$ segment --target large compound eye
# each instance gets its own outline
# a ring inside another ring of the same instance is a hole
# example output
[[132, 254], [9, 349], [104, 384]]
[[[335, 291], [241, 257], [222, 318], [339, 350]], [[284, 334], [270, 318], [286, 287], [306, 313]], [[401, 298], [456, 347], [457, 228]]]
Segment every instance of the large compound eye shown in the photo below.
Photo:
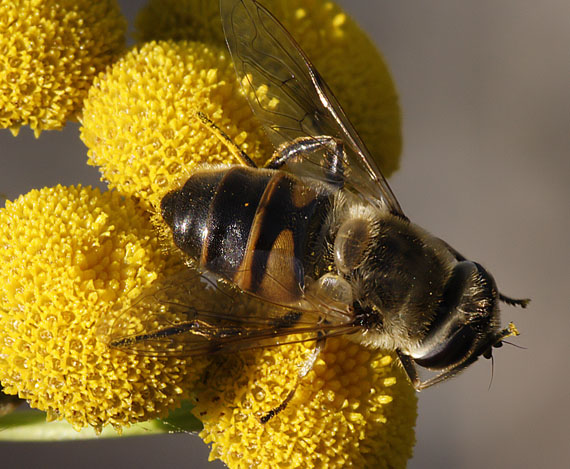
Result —
[[335, 264], [338, 270], [344, 274], [349, 274], [362, 263], [370, 240], [370, 226], [368, 221], [358, 218], [347, 220], [347, 221], [341, 225], [334, 242], [334, 250]]
[[439, 370], [448, 368], [463, 361], [470, 355], [477, 338], [475, 331], [468, 325], [464, 325], [457, 330], [443, 341], [438, 344], [423, 356], [415, 358], [414, 359], [417, 364], [425, 368]]
[[411, 355], [418, 365], [431, 369], [444, 369], [452, 367], [470, 358], [474, 358], [484, 353], [483, 345], [488, 344], [491, 339], [496, 337], [497, 319], [497, 292], [493, 278], [479, 264], [469, 261], [463, 261], [456, 264], [446, 286], [439, 306], [436, 313], [420, 346], [411, 351]]

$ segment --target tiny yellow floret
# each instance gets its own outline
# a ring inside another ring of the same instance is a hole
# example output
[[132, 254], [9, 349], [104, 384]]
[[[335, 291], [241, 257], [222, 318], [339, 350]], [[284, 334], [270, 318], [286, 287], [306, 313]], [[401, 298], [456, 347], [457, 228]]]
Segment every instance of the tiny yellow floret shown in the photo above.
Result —
[[147, 286], [180, 266], [165, 258], [146, 213], [132, 201], [112, 192], [101, 193], [90, 188], [58, 186], [50, 189], [34, 190], [0, 210], [0, 382], [5, 392], [27, 400], [32, 407], [46, 411], [49, 419], [65, 419], [77, 428], [91, 426], [98, 430], [109, 423], [117, 428], [164, 415], [179, 404], [195, 377], [190, 359], [141, 356], [110, 348], [100, 333], [103, 325], [109, 325]]
[[74, 119], [95, 76], [114, 60], [123, 49], [125, 43], [126, 21], [122, 16], [116, 0], [45, 0], [13, 1], [8, 0], [0, 2], [0, 128], [10, 128], [15, 135], [22, 125], [28, 125], [38, 136], [42, 130], [61, 129], [68, 120]]

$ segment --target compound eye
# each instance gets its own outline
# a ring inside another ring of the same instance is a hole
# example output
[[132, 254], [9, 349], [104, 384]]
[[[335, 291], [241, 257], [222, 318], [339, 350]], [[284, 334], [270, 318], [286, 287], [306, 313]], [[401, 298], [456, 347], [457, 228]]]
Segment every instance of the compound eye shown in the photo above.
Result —
[[418, 365], [433, 370], [442, 370], [453, 366], [462, 362], [472, 354], [477, 336], [476, 332], [468, 324], [458, 329], [446, 339], [434, 347], [422, 356], [413, 358]]
[[363, 219], [356, 218], [347, 221], [341, 225], [334, 242], [334, 250], [335, 264], [339, 272], [344, 274], [348, 274], [361, 265], [370, 241], [370, 226], [369, 222]]

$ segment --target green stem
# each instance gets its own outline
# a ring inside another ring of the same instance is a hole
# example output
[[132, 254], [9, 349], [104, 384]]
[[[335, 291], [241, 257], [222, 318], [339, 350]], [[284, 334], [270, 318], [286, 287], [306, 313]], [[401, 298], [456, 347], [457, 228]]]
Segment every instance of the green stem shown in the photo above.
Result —
[[26, 410], [13, 412], [0, 418], [0, 441], [38, 442], [68, 441], [101, 438], [112, 438], [151, 435], [179, 432], [196, 432], [202, 429], [202, 423], [190, 413], [191, 404], [187, 403], [180, 408], [172, 411], [165, 420], [153, 420], [135, 424], [123, 429], [121, 436], [111, 427], [105, 427], [98, 436], [93, 429], [87, 428], [77, 432], [71, 425], [64, 421], [46, 422], [45, 413], [34, 410]]

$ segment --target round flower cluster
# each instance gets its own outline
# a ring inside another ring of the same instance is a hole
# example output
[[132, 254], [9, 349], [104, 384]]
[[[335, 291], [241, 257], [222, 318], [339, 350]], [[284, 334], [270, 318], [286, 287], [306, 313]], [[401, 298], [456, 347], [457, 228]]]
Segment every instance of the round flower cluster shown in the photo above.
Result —
[[30, 192], [0, 210], [0, 380], [5, 392], [28, 400], [32, 407], [46, 411], [49, 419], [65, 419], [78, 428], [89, 425], [99, 430], [108, 423], [118, 427], [164, 415], [184, 397], [197, 375], [189, 358], [164, 358], [125, 353], [109, 347], [100, 331], [110, 328], [120, 313], [150, 285], [182, 267], [174, 259], [163, 254], [148, 216], [133, 202], [114, 192], [101, 193], [91, 188], [58, 186]]
[[120, 59], [103, 75], [97, 78], [85, 103], [82, 119], [81, 137], [88, 148], [89, 164], [98, 166], [110, 187], [135, 196], [149, 208], [148, 203], [160, 198], [179, 178], [187, 178], [197, 163], [218, 164], [232, 160], [227, 148], [195, 116], [196, 111], [202, 112], [222, 127], [229, 137], [255, 160], [260, 162], [271, 153], [270, 145], [250, 109], [246, 99], [241, 95], [232, 63], [224, 49], [195, 42], [169, 40], [147, 43], [134, 49]]
[[[390, 176], [398, 167], [401, 148], [401, 119], [397, 93], [389, 70], [381, 55], [367, 35], [349, 15], [333, 2], [321, 0], [263, 0], [263, 4], [290, 32], [316, 67], [338, 99], [386, 177]], [[218, 2], [210, 0], [150, 0], [137, 16], [137, 37], [142, 41], [174, 39], [195, 40], [225, 48], [223, 32], [220, 24]]]
[[[296, 375], [314, 346], [314, 343], [289, 345], [224, 357], [215, 365], [210, 367], [208, 386], [198, 394], [195, 415], [203, 421], [204, 429], [200, 434], [205, 442], [212, 444], [211, 459], [219, 458], [232, 468], [313, 467], [343, 468], [350, 467], [392, 468], [405, 466], [412, 453], [415, 438], [412, 430], [416, 417], [416, 400], [415, 393], [402, 369], [394, 365], [395, 355], [384, 352], [372, 352], [344, 338], [327, 339], [326, 346], [311, 372], [300, 381]], [[292, 390], [293, 398], [281, 412], [266, 423], [261, 423], [261, 418], [284, 403]]]
[[21, 125], [29, 125], [38, 137], [42, 130], [60, 129], [81, 110], [81, 105], [95, 76], [116, 59], [123, 49], [125, 41], [126, 23], [115, 0], [31, 0], [27, 1], [1, 1], [0, 7], [0, 128], [10, 128], [16, 135]]

